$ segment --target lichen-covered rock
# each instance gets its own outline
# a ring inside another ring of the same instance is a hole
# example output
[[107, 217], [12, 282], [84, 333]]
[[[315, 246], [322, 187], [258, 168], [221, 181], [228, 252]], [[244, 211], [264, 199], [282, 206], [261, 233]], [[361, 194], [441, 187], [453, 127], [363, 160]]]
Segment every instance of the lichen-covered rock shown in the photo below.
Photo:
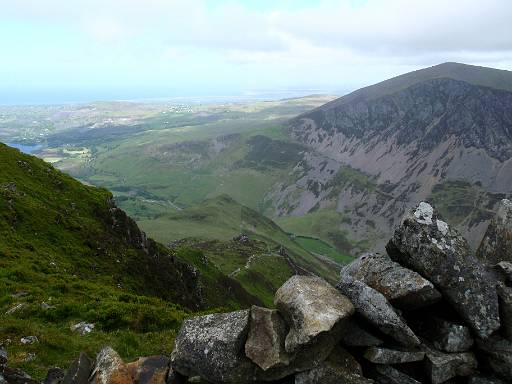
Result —
[[512, 383], [512, 343], [497, 336], [492, 336], [485, 340], [477, 339], [477, 345], [485, 361], [492, 371]]
[[505, 286], [500, 284], [497, 288], [499, 300], [500, 314], [502, 326], [501, 330], [505, 338], [512, 342], [512, 288]]
[[87, 384], [93, 367], [91, 359], [87, 355], [85, 352], [81, 352], [78, 358], [72, 362], [63, 379], [62, 384]]
[[399, 264], [391, 260], [388, 255], [376, 253], [367, 253], [362, 255], [346, 266], [342, 270], [341, 274], [348, 274], [355, 278], [364, 282], [369, 286], [382, 294], [395, 306], [405, 309], [413, 309], [432, 304], [441, 299], [441, 294], [434, 288], [433, 284], [412, 270], [403, 267]]
[[379, 384], [421, 384], [420, 382], [414, 379], [402, 372], [389, 365], [385, 365], [377, 364], [370, 371], [370, 377], [374, 379]]
[[110, 347], [105, 347], [98, 353], [93, 371], [91, 375], [90, 384], [133, 384], [132, 378], [125, 364], [116, 351], [115, 351]]
[[167, 356], [150, 356], [148, 357], [142, 357], [133, 362], [126, 364], [126, 366], [132, 377], [135, 384], [165, 384], [168, 375], [170, 360]]
[[364, 377], [362, 371], [361, 367], [354, 357], [345, 350], [338, 346], [321, 365], [310, 370], [301, 372], [295, 375], [295, 384], [372, 384], [373, 381]]
[[383, 295], [367, 285], [363, 282], [355, 279], [348, 275], [342, 274], [337, 288], [352, 301], [356, 309], [356, 311], [384, 333], [390, 336], [403, 345], [408, 346], [415, 346], [421, 343], [414, 333], [400, 317]]
[[436, 316], [427, 316], [416, 322], [417, 326], [415, 329], [416, 333], [430, 341], [436, 349], [447, 352], [464, 352], [469, 350], [475, 341], [472, 336], [469, 328], [461, 324], [446, 320]]
[[290, 329], [285, 341], [285, 348], [288, 353], [292, 353], [302, 346], [312, 343], [319, 334], [333, 331], [335, 326], [339, 325], [341, 321], [351, 316], [354, 312], [354, 307], [350, 301], [326, 281], [317, 277], [294, 275], [276, 292], [274, 303], [289, 325]]
[[492, 265], [502, 261], [512, 262], [512, 201], [504, 198], [500, 203], [494, 218], [491, 221], [477, 251], [477, 257], [486, 263]]
[[245, 355], [249, 358], [263, 370], [288, 365], [290, 361], [290, 357], [285, 348], [285, 340], [287, 333], [287, 329], [286, 324], [281, 316], [277, 311], [260, 307], [252, 306], [250, 314], [250, 321], [249, 334], [245, 346]]
[[473, 353], [468, 352], [458, 353], [444, 353], [436, 350], [430, 346], [424, 345], [423, 347], [425, 351], [425, 370], [432, 384], [439, 384], [457, 376], [468, 376], [474, 373], [477, 367], [477, 361]]
[[213, 314], [195, 317], [185, 320], [176, 338], [171, 358], [173, 369], [187, 377], [200, 376], [211, 383], [227, 383], [250, 382], [254, 375], [254, 366], [244, 353], [244, 348], [249, 329], [249, 309], [235, 312]]
[[380, 347], [370, 347], [365, 351], [364, 356], [367, 360], [373, 363], [380, 364], [397, 364], [413, 362], [419, 361], [423, 360], [425, 356], [425, 352], [421, 351], [414, 351], [398, 350]]
[[368, 347], [381, 345], [384, 342], [379, 338], [362, 328], [351, 318], [344, 323], [342, 333], [341, 340], [341, 344], [348, 347]]
[[443, 296], [479, 336], [485, 338], [499, 328], [500, 324], [497, 295], [494, 281], [486, 272], [483, 266], [473, 255], [466, 241], [458, 232], [443, 221], [437, 212], [430, 204], [422, 202], [405, 217], [386, 247], [388, 253], [392, 259], [409, 268], [419, 273], [433, 283]]

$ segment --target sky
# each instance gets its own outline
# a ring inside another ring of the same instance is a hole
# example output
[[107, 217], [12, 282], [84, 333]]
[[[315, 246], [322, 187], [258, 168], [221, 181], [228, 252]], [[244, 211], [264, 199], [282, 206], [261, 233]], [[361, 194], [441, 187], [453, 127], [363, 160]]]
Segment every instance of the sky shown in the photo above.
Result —
[[173, 97], [249, 95], [297, 93], [344, 93], [409, 71], [449, 61], [453, 61], [512, 70], [512, 2], [508, 0], [342, 0], [335, 1], [275, 0], [21, 0], [0, 0], [0, 104], [73, 102], [77, 101], [169, 98]]

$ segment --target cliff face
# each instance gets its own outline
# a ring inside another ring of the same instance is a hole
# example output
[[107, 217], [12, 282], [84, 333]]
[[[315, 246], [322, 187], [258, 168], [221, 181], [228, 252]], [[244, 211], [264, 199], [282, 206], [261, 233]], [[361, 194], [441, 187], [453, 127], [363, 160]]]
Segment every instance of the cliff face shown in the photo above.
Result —
[[[452, 76], [450, 71], [458, 65], [454, 64], [407, 75], [350, 94], [291, 120], [289, 127], [291, 134], [299, 141], [309, 146], [311, 151], [296, 168], [294, 182], [278, 186], [271, 195], [279, 214], [303, 214], [319, 208], [332, 207], [349, 215], [351, 221], [347, 228], [357, 238], [370, 231], [377, 241], [385, 236], [413, 201], [424, 199], [435, 200], [443, 213], [471, 239], [479, 239], [489, 217], [489, 211], [498, 199], [511, 193], [512, 171], [512, 94], [509, 90], [480, 85], [483, 81], [476, 74], [488, 69], [475, 70], [461, 82], [461, 76]], [[499, 75], [512, 79], [512, 74], [498, 70]], [[480, 81], [468, 82], [472, 76]]]

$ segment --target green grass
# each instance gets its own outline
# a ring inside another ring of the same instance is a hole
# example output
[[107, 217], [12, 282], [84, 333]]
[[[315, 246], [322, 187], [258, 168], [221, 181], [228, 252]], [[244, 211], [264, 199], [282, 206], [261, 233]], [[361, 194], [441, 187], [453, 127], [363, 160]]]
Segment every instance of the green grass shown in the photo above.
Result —
[[[351, 257], [349, 252], [357, 243], [349, 239], [347, 233], [339, 228], [346, 220], [342, 214], [334, 210], [329, 210], [325, 209], [311, 212], [302, 216], [289, 216], [276, 218], [275, 221], [286, 231], [298, 236], [298, 242], [310, 250], [332, 258], [337, 261], [342, 262], [347, 262]], [[330, 248], [329, 251], [325, 246], [321, 246], [318, 242], [318, 240]], [[325, 252], [318, 252], [321, 248]], [[313, 240], [305, 240], [304, 238], [309, 238]]]
[[[135, 222], [111, 204], [112, 194], [106, 190], [84, 185], [40, 160], [0, 144], [0, 280], [0, 341], [11, 340], [8, 349], [11, 365], [21, 367], [37, 378], [42, 378], [49, 366], [67, 367], [82, 349], [93, 355], [104, 345], [111, 344], [128, 360], [137, 356], [170, 352], [174, 336], [184, 318], [199, 310], [229, 310], [248, 306], [261, 301], [245, 291], [238, 282], [226, 276], [213, 265], [202, 265], [199, 257], [195, 258], [186, 249], [173, 252], [152, 240], [145, 241]], [[91, 334], [83, 337], [70, 331], [70, 325], [80, 321], [95, 323], [97, 329]], [[41, 342], [30, 346], [20, 344], [20, 337], [36, 335]], [[37, 354], [33, 361], [25, 362], [28, 352]], [[5, 314], [19, 303], [23, 308], [10, 314]], [[55, 307], [46, 310], [41, 307], [43, 301]]]
[[339, 252], [329, 244], [319, 239], [310, 237], [301, 236], [297, 236], [295, 239], [296, 242], [308, 251], [328, 257], [333, 260], [339, 263], [343, 264], [347, 264], [354, 259], [353, 257], [343, 254]]

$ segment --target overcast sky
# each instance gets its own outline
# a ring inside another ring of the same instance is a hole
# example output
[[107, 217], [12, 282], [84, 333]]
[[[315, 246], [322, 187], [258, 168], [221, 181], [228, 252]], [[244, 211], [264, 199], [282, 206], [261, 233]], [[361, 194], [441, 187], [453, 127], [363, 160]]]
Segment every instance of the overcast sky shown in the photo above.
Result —
[[0, 103], [73, 101], [185, 96], [226, 95], [287, 90], [298, 90], [305, 93], [316, 91], [343, 93], [412, 70], [448, 61], [455, 61], [512, 70], [512, 0], [340, 0], [336, 1], [274, 0], [217, 1], [207, 0], [0, 0]]

